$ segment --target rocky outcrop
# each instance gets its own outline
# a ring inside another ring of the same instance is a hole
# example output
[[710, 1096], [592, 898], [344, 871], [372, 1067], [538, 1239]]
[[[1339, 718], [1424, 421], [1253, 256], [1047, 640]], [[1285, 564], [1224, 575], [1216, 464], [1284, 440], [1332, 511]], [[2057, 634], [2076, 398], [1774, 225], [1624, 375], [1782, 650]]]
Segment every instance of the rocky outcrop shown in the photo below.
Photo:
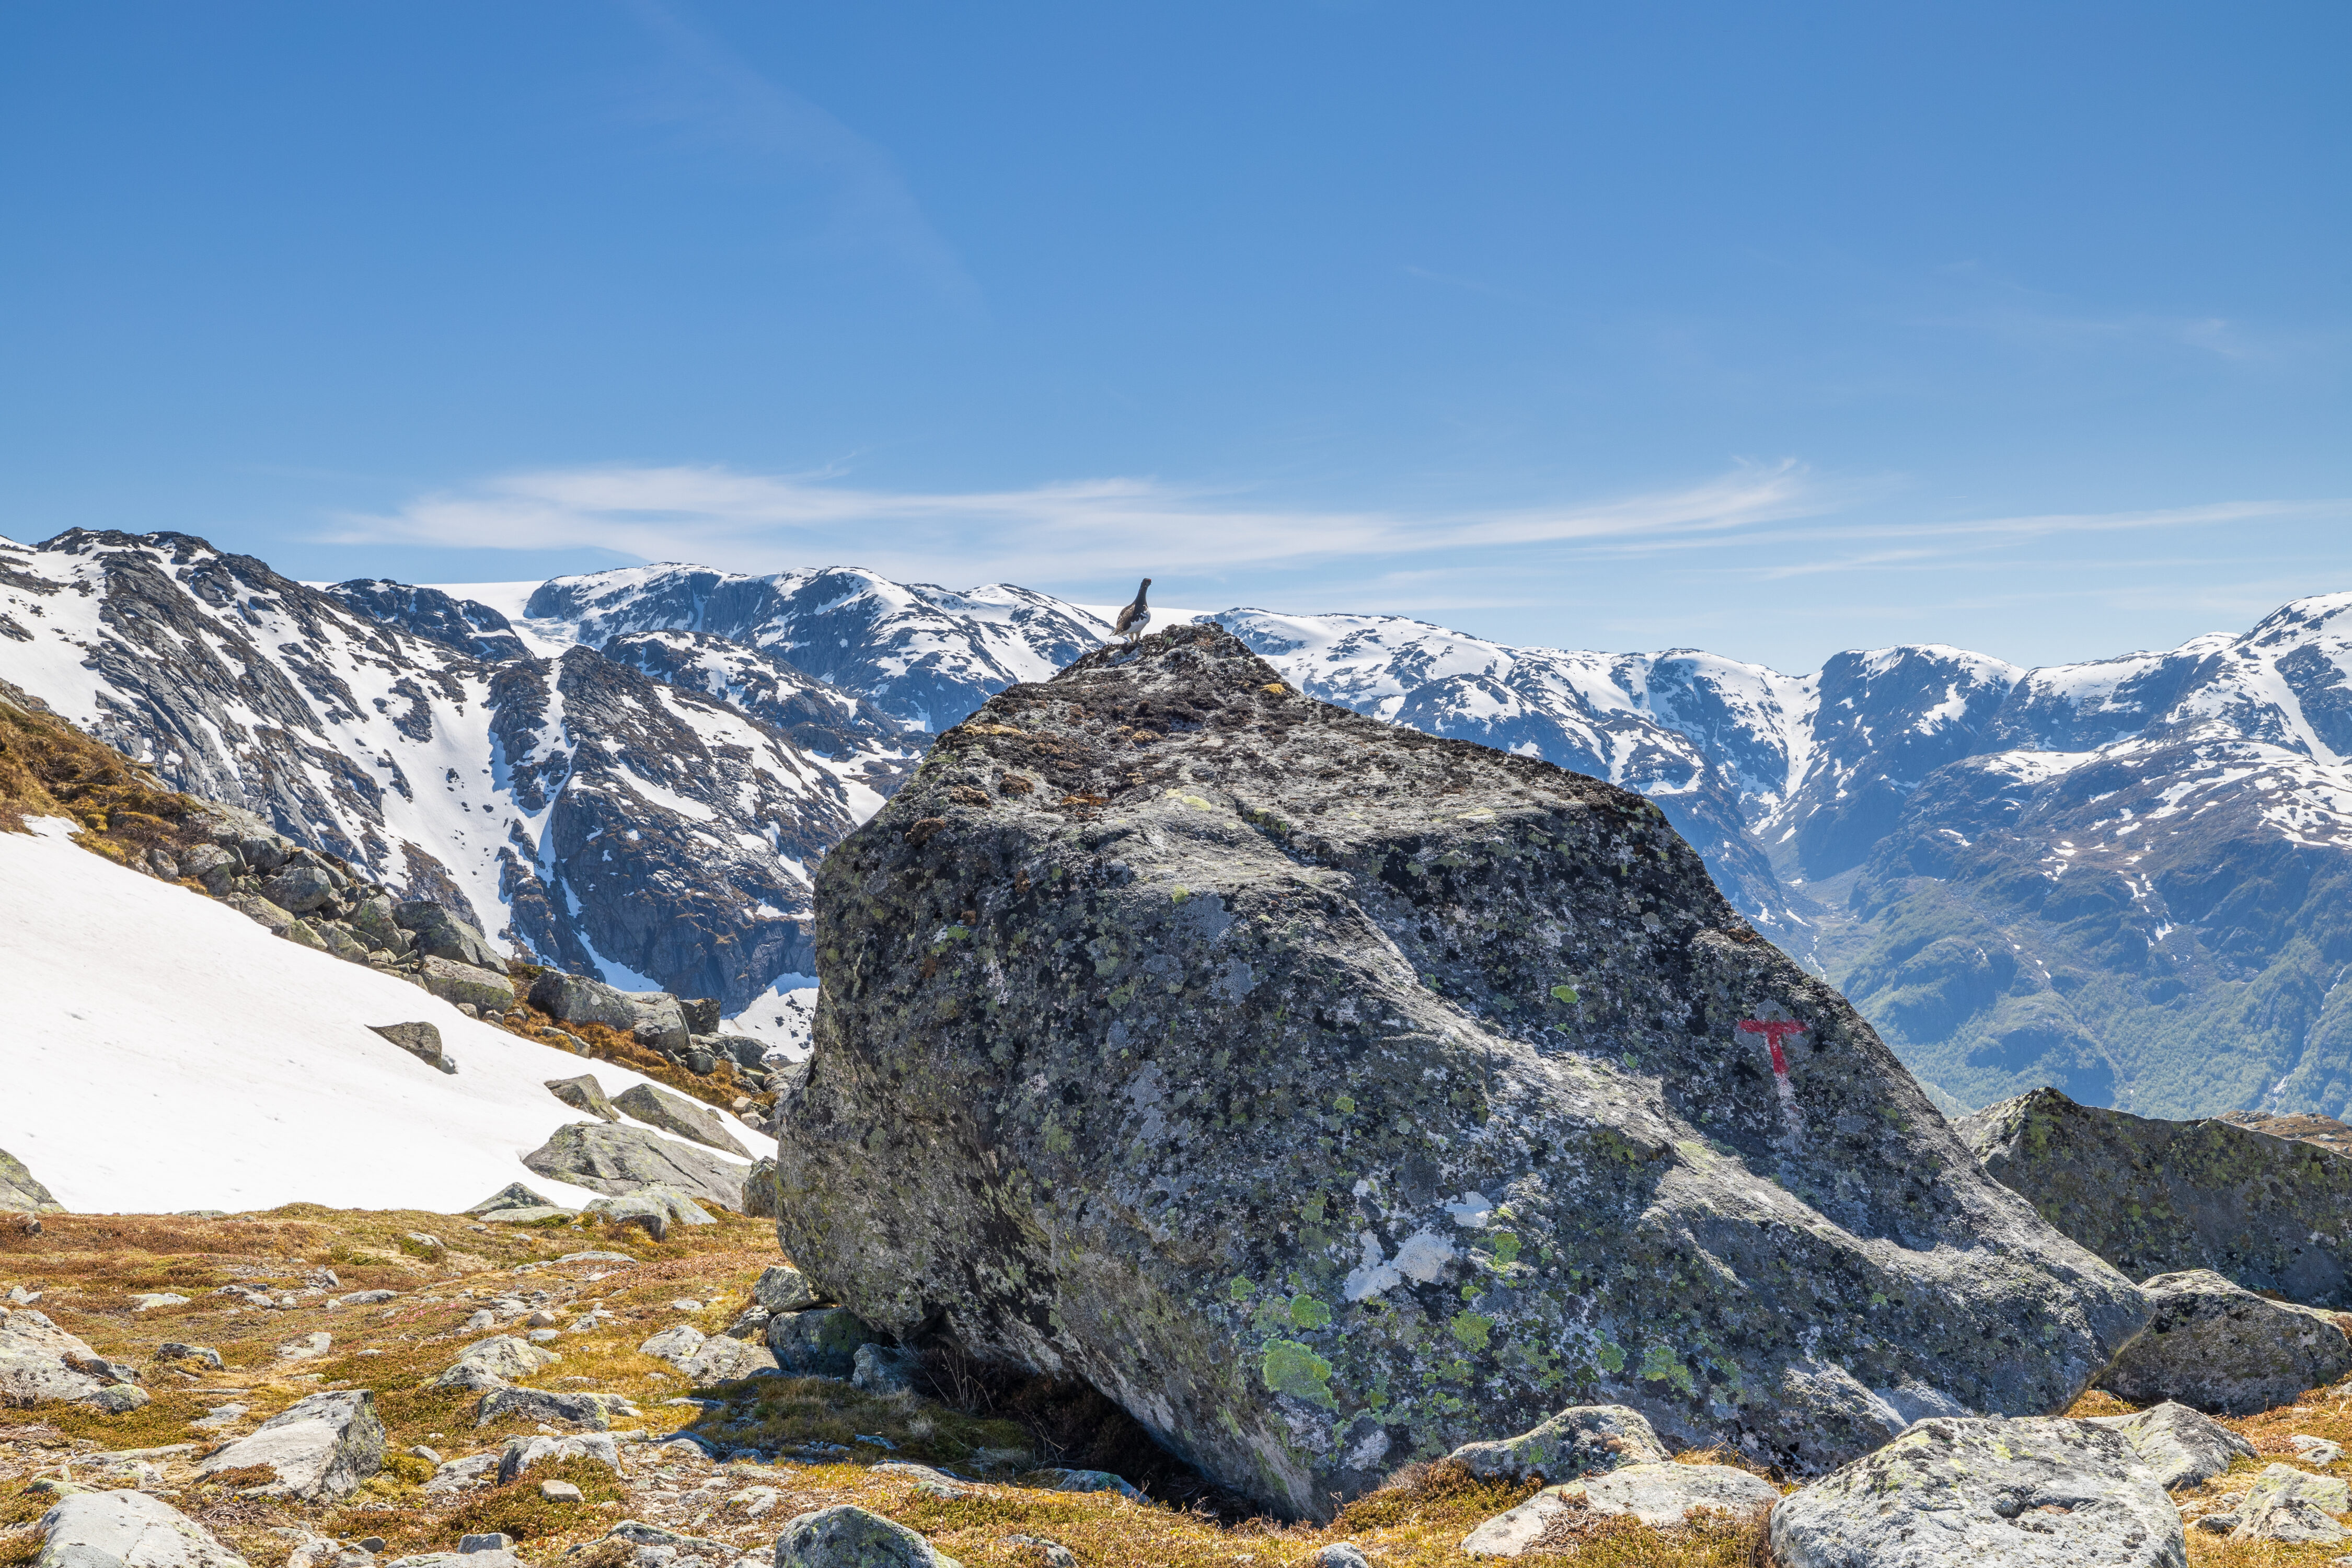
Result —
[[597, 1122], [575, 1122], [558, 1129], [541, 1147], [521, 1157], [526, 1168], [543, 1176], [616, 1196], [659, 1185], [740, 1212], [745, 1171], [694, 1146], [665, 1139], [646, 1130]]
[[441, 1389], [457, 1388], [481, 1390], [530, 1375], [562, 1360], [560, 1354], [512, 1335], [499, 1335], [471, 1343], [429, 1386]]
[[677, 1188], [662, 1185], [652, 1185], [619, 1195], [593, 1200], [582, 1214], [610, 1224], [644, 1229], [656, 1242], [665, 1240], [674, 1226], [714, 1225], [717, 1221]]
[[1407, 1460], [1529, 1426], [1569, 1399], [1630, 1405], [1675, 1443], [1731, 1442], [1758, 1458], [1817, 1469], [1872, 1449], [1912, 1414], [2062, 1409], [2145, 1320], [2138, 1293], [1988, 1178], [1853, 1009], [1750, 931], [1647, 802], [1546, 764], [1398, 730], [1303, 699], [1214, 627], [1181, 626], [1002, 695], [938, 744], [914, 780], [820, 868], [819, 1009], [808, 1076], [780, 1102], [779, 1233], [785, 1251], [849, 1310], [892, 1336], [940, 1331], [977, 1353], [1087, 1379], [1210, 1476], [1286, 1513], [1322, 1513]]
[[584, 1458], [617, 1473], [621, 1469], [616, 1443], [612, 1437], [599, 1433], [577, 1436], [557, 1436], [543, 1435], [509, 1438], [497, 1459], [496, 1473], [499, 1485], [509, 1484], [536, 1465]]
[[919, 1534], [906, 1526], [854, 1505], [840, 1504], [789, 1520], [774, 1548], [774, 1568], [961, 1568], [961, 1563], [932, 1548]]
[[574, 1078], [546, 1081], [546, 1087], [562, 1102], [609, 1122], [618, 1122], [621, 1115], [613, 1107], [600, 1083], [593, 1074], [583, 1074]]
[[2352, 1161], [2314, 1142], [2275, 1136], [2216, 1119], [2174, 1122], [2077, 1104], [2053, 1089], [2042, 1089], [1989, 1108], [1956, 1126], [1993, 1177], [2023, 1195], [2045, 1219], [2133, 1279], [2208, 1268], [2249, 1289], [2273, 1291], [2315, 1306], [2352, 1307]]
[[2088, 1423], [2063, 1419], [2000, 1421], [1938, 1418], [1920, 1423], [1884, 1447], [1782, 1500], [1772, 1511], [1769, 1533], [1774, 1561], [1783, 1568], [1939, 1568], [1948, 1563], [2082, 1565], [2087, 1568], [2182, 1568], [2187, 1552], [2180, 1517], [2165, 1490], [2140, 1468], [2134, 1447], [2122, 1434]]
[[415, 972], [425, 990], [455, 1005], [468, 1006], [486, 1012], [502, 1012], [516, 1001], [515, 987], [503, 973], [429, 954], [422, 958]]
[[1597, 1515], [1630, 1517], [1654, 1528], [1667, 1529], [1684, 1525], [1694, 1509], [1746, 1518], [1780, 1501], [1780, 1491], [1761, 1477], [1730, 1466], [1657, 1462], [1630, 1465], [1587, 1479], [1547, 1488], [1527, 1501], [1481, 1524], [1461, 1542], [1461, 1550], [1468, 1555], [1515, 1558], [1529, 1552], [1554, 1521], [1578, 1508]]
[[321, 591], [361, 614], [487, 662], [528, 656], [528, 650], [508, 619], [498, 610], [474, 600], [457, 598], [440, 590], [380, 579], [355, 579], [334, 584]]
[[75, 1492], [61, 1499], [38, 1520], [41, 1546], [35, 1568], [247, 1568], [245, 1560], [221, 1543], [211, 1532], [151, 1492], [131, 1489]]
[[65, 1212], [49, 1190], [37, 1179], [24, 1163], [5, 1151], [0, 1151], [0, 1209], [37, 1214]]
[[2146, 1331], [2130, 1342], [2098, 1379], [2098, 1386], [2137, 1405], [2172, 1400], [2209, 1414], [2243, 1417], [2291, 1403], [2308, 1389], [2327, 1385], [2352, 1370], [2352, 1340], [2335, 1315], [2258, 1297], [2210, 1270], [2194, 1270], [2155, 1277], [2143, 1284], [2156, 1311]]
[[613, 1100], [614, 1108], [636, 1121], [747, 1160], [751, 1152], [729, 1132], [723, 1121], [712, 1110], [648, 1084], [639, 1083]]
[[[2268, 1465], [2237, 1504], [2231, 1538], [2242, 1541], [2264, 1541], [2290, 1544], [2337, 1543], [2352, 1537], [2338, 1517], [2352, 1510], [2352, 1489], [2341, 1479], [2313, 1474], [2287, 1465]], [[2200, 1524], [2218, 1522], [2210, 1515]]]
[[137, 1372], [100, 1356], [81, 1339], [58, 1328], [44, 1312], [22, 1307], [0, 1311], [0, 1406], [28, 1406], [55, 1403], [74, 1403], [115, 1415], [140, 1408], [150, 1403], [150, 1395], [139, 1386]]
[[374, 1408], [374, 1394], [364, 1390], [312, 1394], [263, 1424], [256, 1432], [205, 1457], [198, 1469], [198, 1478], [264, 1465], [275, 1470], [278, 1480], [263, 1490], [312, 1501], [327, 1501], [348, 1496], [381, 1468], [384, 1456], [384, 1432]]
[[765, 1349], [728, 1336], [706, 1336], [690, 1325], [680, 1324], [657, 1333], [638, 1346], [641, 1352], [667, 1362], [687, 1374], [696, 1384], [712, 1384], [775, 1373], [779, 1364], [774, 1355]]
[[609, 1430], [614, 1417], [634, 1417], [641, 1414], [625, 1397], [613, 1394], [546, 1390], [523, 1387], [501, 1387], [484, 1393], [475, 1406], [476, 1425], [482, 1427], [501, 1420], [556, 1423], [599, 1432]]

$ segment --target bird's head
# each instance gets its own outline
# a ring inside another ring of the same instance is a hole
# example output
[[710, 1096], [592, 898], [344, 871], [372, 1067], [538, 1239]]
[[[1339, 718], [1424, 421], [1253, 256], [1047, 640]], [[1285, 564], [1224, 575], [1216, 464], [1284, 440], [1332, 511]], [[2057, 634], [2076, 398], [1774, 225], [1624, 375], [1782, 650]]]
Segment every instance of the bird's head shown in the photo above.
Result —
[[1147, 577], [1142, 580], [1139, 590], [1139, 594], [1148, 589], [1151, 584], [1152, 579]]

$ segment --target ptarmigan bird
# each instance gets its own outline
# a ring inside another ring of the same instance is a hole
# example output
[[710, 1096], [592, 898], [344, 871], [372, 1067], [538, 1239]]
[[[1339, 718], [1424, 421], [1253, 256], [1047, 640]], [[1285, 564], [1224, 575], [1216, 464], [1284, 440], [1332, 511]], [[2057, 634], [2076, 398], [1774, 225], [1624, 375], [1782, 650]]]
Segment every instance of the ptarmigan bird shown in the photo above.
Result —
[[1146, 601], [1146, 595], [1152, 580], [1147, 577], [1143, 579], [1134, 600], [1120, 611], [1114, 624], [1114, 636], [1124, 636], [1132, 644], [1142, 635], [1150, 619], [1150, 613]]

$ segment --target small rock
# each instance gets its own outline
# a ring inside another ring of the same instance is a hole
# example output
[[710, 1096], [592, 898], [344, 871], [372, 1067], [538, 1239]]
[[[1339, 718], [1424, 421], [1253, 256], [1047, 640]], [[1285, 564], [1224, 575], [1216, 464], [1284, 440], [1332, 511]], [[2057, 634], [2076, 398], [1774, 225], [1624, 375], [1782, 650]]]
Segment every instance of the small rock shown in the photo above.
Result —
[[1047, 1489], [1084, 1493], [1112, 1491], [1135, 1502], [1148, 1504], [1150, 1500], [1143, 1492], [1118, 1476], [1103, 1470], [1052, 1468], [1034, 1471], [1025, 1479]]
[[642, 1414], [622, 1395], [598, 1393], [576, 1393], [514, 1387], [487, 1391], [474, 1407], [478, 1426], [501, 1419], [557, 1423], [598, 1431], [607, 1431], [614, 1415], [634, 1416]]
[[819, 1304], [821, 1300], [800, 1269], [789, 1264], [766, 1268], [751, 1289], [754, 1302], [772, 1315], [798, 1310]]
[[[442, 906], [423, 900], [400, 903], [392, 910], [393, 921], [414, 936], [416, 949], [429, 957], [486, 971], [503, 978], [507, 972], [507, 963], [488, 942], [483, 933], [457, 918]], [[515, 998], [510, 985], [500, 1006], [510, 1005]]]
[[521, 1183], [510, 1183], [496, 1194], [463, 1212], [467, 1215], [478, 1218], [494, 1218], [513, 1211], [569, 1213]]
[[498, 1454], [480, 1454], [438, 1463], [436, 1473], [424, 1486], [427, 1493], [441, 1495], [464, 1489], [484, 1480], [494, 1474], [500, 1459]]
[[415, 1445], [405, 1451], [411, 1457], [425, 1459], [437, 1467], [444, 1463], [443, 1457], [437, 1451], [422, 1445]]
[[534, 1344], [548, 1344], [559, 1337], [558, 1330], [547, 1328], [530, 1330], [526, 1337]]
[[[1077, 1568], [1078, 1561], [1074, 1552], [1060, 1543], [1024, 1534], [1016, 1534], [1004, 1538], [1005, 1544], [1039, 1549], [1046, 1568]], [[1336, 1564], [1334, 1568], [1355, 1568], [1354, 1564]], [[1307, 1559], [1308, 1563], [1318, 1563], [1319, 1556]]]
[[915, 1481], [919, 1489], [929, 1495], [952, 1499], [969, 1495], [969, 1489], [956, 1478], [929, 1466], [901, 1462], [888, 1462], [870, 1467], [869, 1474], [890, 1475]]
[[1759, 1476], [1734, 1467], [1666, 1463], [1633, 1464], [1583, 1479], [1545, 1489], [1526, 1502], [1477, 1526], [1460, 1544], [1466, 1554], [1517, 1557], [1525, 1553], [1556, 1517], [1570, 1510], [1571, 1499], [1579, 1499], [1593, 1513], [1630, 1516], [1658, 1529], [1681, 1525], [1691, 1508], [1709, 1508], [1744, 1517], [1780, 1501], [1780, 1490]]
[[189, 1304], [190, 1298], [173, 1293], [145, 1293], [131, 1297], [134, 1311], [143, 1312], [164, 1307]]
[[527, 1315], [524, 1320], [525, 1326], [535, 1328], [548, 1328], [557, 1326], [560, 1321], [556, 1314], [544, 1309], [536, 1309]]
[[383, 1537], [371, 1535], [363, 1538], [357, 1544], [360, 1550], [373, 1554], [383, 1552], [386, 1543]]
[[514, 1543], [511, 1538], [503, 1532], [488, 1532], [461, 1535], [457, 1549], [459, 1554], [469, 1554], [487, 1552], [511, 1552]]
[[541, 1435], [510, 1438], [498, 1458], [497, 1478], [499, 1485], [509, 1485], [530, 1468], [541, 1464], [585, 1458], [617, 1473], [621, 1467], [616, 1443], [612, 1436], [601, 1432], [572, 1436]]
[[334, 1299], [330, 1304], [339, 1307], [375, 1305], [395, 1300], [398, 1293], [388, 1289], [371, 1289], [350, 1293]]
[[570, 1482], [558, 1479], [550, 1479], [541, 1482], [539, 1489], [540, 1494], [543, 1500], [559, 1502], [582, 1502], [584, 1496], [577, 1486]]
[[683, 1299], [668, 1302], [669, 1308], [673, 1310], [690, 1313], [701, 1310], [703, 1306], [700, 1301], [688, 1299]]
[[774, 1549], [774, 1568], [962, 1568], [960, 1563], [937, 1552], [915, 1531], [863, 1509], [844, 1504], [797, 1516], [787, 1523]]
[[646, 1128], [583, 1121], [558, 1128], [543, 1146], [522, 1156], [524, 1167], [547, 1178], [615, 1195], [656, 1188], [673, 1189], [693, 1200], [712, 1202], [740, 1212], [744, 1169], [699, 1146], [667, 1138]]
[[372, 1032], [444, 1073], [456, 1074], [457, 1066], [445, 1053], [442, 1038], [436, 1026], [429, 1022], [417, 1021], [384, 1026], [369, 1026]]
[[2352, 1341], [2327, 1313], [2262, 1298], [2209, 1269], [2155, 1276], [2141, 1286], [2157, 1310], [2147, 1330], [2128, 1343], [2095, 1384], [2134, 1405], [2175, 1400], [2208, 1414], [2243, 1416], [2291, 1403], [2304, 1392], [2333, 1382], [2352, 1370]]
[[2273, 1464], [2265, 1468], [2251, 1489], [2235, 1502], [2240, 1521], [2232, 1532], [2232, 1539], [2277, 1542], [2287, 1544], [2332, 1543], [2352, 1538], [2352, 1531], [2330, 1516], [2352, 1511], [2352, 1487], [2338, 1478], [2315, 1475], [2284, 1465]]
[[2298, 1458], [2310, 1464], [2324, 1467], [2335, 1465], [2342, 1456], [2341, 1444], [2311, 1435], [2297, 1434], [2290, 1436], [2289, 1440]]
[[[463, 1350], [455, 1363], [436, 1378], [430, 1386], [437, 1388], [478, 1388], [499, 1385], [509, 1380], [528, 1376], [562, 1360], [560, 1354], [510, 1335], [499, 1335], [475, 1342]], [[496, 1380], [493, 1384], [481, 1381], [485, 1377]]]
[[1303, 1561], [1302, 1568], [1371, 1568], [1361, 1548], [1352, 1542], [1339, 1542], [1323, 1545]]
[[665, 1240], [672, 1225], [713, 1225], [717, 1221], [682, 1191], [664, 1185], [651, 1185], [628, 1194], [594, 1200], [582, 1213], [614, 1225], [634, 1226], [643, 1229], [656, 1241]]
[[1626, 1465], [1666, 1463], [1668, 1455], [1647, 1419], [1637, 1412], [1620, 1405], [1570, 1406], [1517, 1437], [1465, 1445], [1448, 1457], [1479, 1478], [1521, 1480], [1537, 1475], [1555, 1483]]
[[858, 1346], [853, 1357], [852, 1385], [869, 1393], [887, 1394], [909, 1391], [915, 1374], [921, 1363], [920, 1353], [911, 1349], [893, 1349], [871, 1342]]
[[[1780, 1501], [1771, 1514], [1768, 1538], [1779, 1568], [1846, 1568], [1854, 1563], [2013, 1563], [2021, 1529], [2033, 1531], [2040, 1563], [2116, 1568], [2180, 1568], [2186, 1551], [2179, 1514], [2125, 1434], [2084, 1420], [1938, 1417], [1916, 1423], [1890, 1443]], [[1918, 1541], [1937, 1542], [1936, 1556], [1913, 1550]]]
[[2210, 1417], [2175, 1402], [2166, 1402], [2133, 1415], [2088, 1418], [2093, 1425], [2119, 1432], [2130, 1441], [2145, 1471], [2160, 1486], [2169, 1489], [2200, 1483], [2226, 1471], [2236, 1458], [2257, 1457], [2252, 1443]]
[[430, 954], [423, 958], [416, 974], [427, 992], [456, 1005], [504, 1008], [512, 1005], [516, 998], [513, 985], [503, 974], [486, 968]]
[[322, 1331], [318, 1331], [278, 1346], [277, 1352], [281, 1360], [299, 1360], [314, 1359], [326, 1353], [332, 1346], [331, 1336]]
[[461, 1326], [461, 1331], [471, 1333], [493, 1327], [496, 1321], [495, 1314], [487, 1309], [478, 1309], [469, 1316]]
[[211, 1371], [224, 1371], [224, 1363], [217, 1350], [210, 1347], [194, 1345], [167, 1341], [158, 1347], [154, 1356], [157, 1362], [193, 1361]]
[[573, 1078], [545, 1081], [545, 1087], [561, 1101], [609, 1123], [621, 1121], [620, 1112], [614, 1108], [597, 1079], [592, 1074], [583, 1074]]

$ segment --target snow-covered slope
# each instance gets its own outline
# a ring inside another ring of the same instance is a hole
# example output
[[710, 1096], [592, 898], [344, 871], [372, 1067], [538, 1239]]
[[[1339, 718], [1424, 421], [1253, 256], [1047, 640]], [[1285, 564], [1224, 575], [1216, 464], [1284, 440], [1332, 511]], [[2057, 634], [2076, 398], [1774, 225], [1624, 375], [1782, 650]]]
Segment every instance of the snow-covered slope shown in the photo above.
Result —
[[1025, 589], [996, 584], [956, 593], [935, 585], [899, 584], [862, 569], [831, 568], [747, 576], [674, 563], [552, 579], [530, 595], [525, 613], [534, 626], [568, 626], [582, 643], [599, 647], [627, 633], [666, 630], [701, 632], [770, 652], [803, 672], [860, 695], [907, 728], [939, 732], [959, 721], [995, 692], [1013, 683], [1044, 679], [1109, 636], [1109, 624], [1073, 605]]
[[[572, 647], [560, 658], [486, 661], [185, 535], [70, 531], [34, 547], [0, 540], [0, 670], [91, 734], [151, 764], [176, 789], [253, 809], [287, 835], [343, 858], [389, 887], [446, 903], [469, 922], [548, 963], [741, 1005], [782, 973], [807, 970], [808, 866], [879, 802], [858, 771], [807, 755], [774, 728], [729, 705]], [[434, 595], [373, 582], [351, 597], [401, 617], [423, 616], [456, 642], [499, 629]]]
[[[302, 1200], [335, 1206], [459, 1211], [515, 1181], [572, 1206], [597, 1194], [529, 1173], [519, 1158], [579, 1115], [547, 1091], [544, 1081], [593, 1071], [612, 1096], [646, 1079], [607, 1062], [585, 1062], [476, 1021], [406, 983], [276, 938], [224, 904], [126, 869], [73, 845], [58, 821], [37, 835], [0, 834], [0, 994], [5, 994], [5, 1058], [0, 1065], [0, 1146], [24, 1161], [68, 1208], [81, 1212], [248, 1209]], [[370, 1032], [368, 1026], [419, 1020], [436, 1024], [459, 1072], [445, 1075]], [[730, 1117], [729, 1129], [754, 1154], [772, 1155], [773, 1142]]]

